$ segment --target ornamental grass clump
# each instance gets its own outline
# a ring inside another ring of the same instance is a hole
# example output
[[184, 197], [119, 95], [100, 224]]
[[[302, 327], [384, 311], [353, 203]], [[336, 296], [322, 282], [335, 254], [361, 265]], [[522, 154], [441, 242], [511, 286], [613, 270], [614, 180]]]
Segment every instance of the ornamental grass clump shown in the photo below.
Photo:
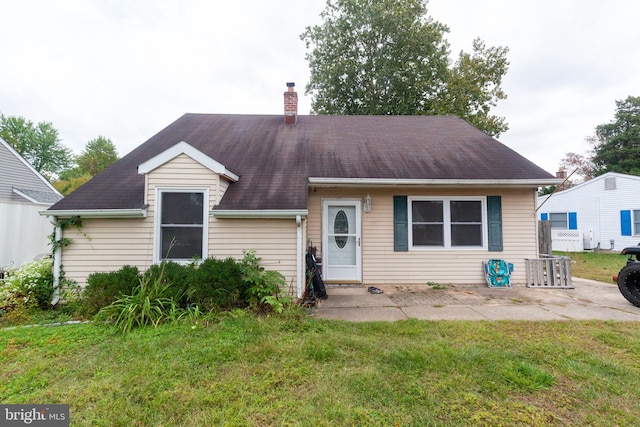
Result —
[[101, 309], [95, 319], [107, 322], [111, 322], [124, 333], [130, 332], [133, 328], [149, 325], [156, 327], [163, 322], [175, 320], [181, 317], [181, 310], [170, 289], [171, 284], [163, 283], [161, 275], [153, 281], [147, 278], [141, 278], [138, 285], [133, 290], [130, 295], [124, 295], [111, 304]]

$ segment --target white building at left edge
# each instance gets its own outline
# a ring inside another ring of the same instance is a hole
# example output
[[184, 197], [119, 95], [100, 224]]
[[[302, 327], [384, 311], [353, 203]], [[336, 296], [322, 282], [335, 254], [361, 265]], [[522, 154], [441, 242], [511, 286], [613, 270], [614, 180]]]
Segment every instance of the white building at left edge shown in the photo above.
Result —
[[48, 218], [38, 214], [64, 197], [1, 137], [0, 139], [0, 270], [9, 266], [18, 266], [34, 258], [51, 252], [48, 236], [54, 229]]

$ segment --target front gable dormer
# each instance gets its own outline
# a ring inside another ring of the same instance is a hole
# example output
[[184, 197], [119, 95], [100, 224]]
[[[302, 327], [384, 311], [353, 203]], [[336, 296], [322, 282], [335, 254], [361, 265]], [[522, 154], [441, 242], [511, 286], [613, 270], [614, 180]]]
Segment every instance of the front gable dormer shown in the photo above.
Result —
[[199, 163], [213, 172], [224, 177], [232, 182], [238, 182], [239, 176], [229, 170], [223, 165], [187, 143], [182, 141], [148, 160], [138, 166], [138, 173], [144, 175], [149, 173], [179, 156], [184, 154]]
[[210, 225], [209, 212], [222, 198], [230, 183], [238, 181], [239, 176], [229, 170], [222, 164], [185, 142], [180, 142], [139, 165], [137, 172], [145, 177], [145, 203], [148, 207], [149, 215], [153, 222], [154, 238], [153, 262], [159, 262], [164, 259], [170, 259], [179, 262], [186, 262], [191, 259], [208, 257], [208, 229]]

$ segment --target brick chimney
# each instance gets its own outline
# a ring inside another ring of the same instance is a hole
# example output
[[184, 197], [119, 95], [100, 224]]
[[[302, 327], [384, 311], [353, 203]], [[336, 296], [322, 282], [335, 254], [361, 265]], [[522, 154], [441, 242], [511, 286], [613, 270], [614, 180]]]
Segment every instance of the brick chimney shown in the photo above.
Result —
[[[567, 172], [565, 170], [561, 169], [556, 172], [556, 178], [566, 180], [567, 176]], [[568, 188], [569, 187], [566, 183], [557, 184], [556, 191], [562, 191]]]
[[291, 82], [286, 83], [288, 90], [284, 94], [284, 123], [287, 125], [293, 125], [297, 123], [298, 103], [297, 92], [294, 91], [295, 83]]

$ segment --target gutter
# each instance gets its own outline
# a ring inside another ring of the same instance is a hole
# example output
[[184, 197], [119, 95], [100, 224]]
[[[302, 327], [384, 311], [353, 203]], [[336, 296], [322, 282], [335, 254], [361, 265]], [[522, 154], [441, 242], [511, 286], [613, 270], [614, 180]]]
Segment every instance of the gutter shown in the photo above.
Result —
[[293, 210], [221, 210], [215, 209], [210, 211], [210, 215], [217, 218], [242, 218], [246, 219], [251, 218], [286, 219], [297, 219], [299, 217], [305, 217], [309, 214], [307, 209]]
[[[60, 287], [61, 265], [61, 255], [62, 248], [58, 246], [55, 250], [53, 254], [53, 287], [54, 291], [52, 296], [51, 305], [54, 306], [59, 302], [60, 298]], [[62, 229], [60, 225], [55, 216], [48, 216], [49, 221], [55, 228], [55, 241], [59, 241], [62, 237]]]
[[463, 179], [400, 179], [378, 178], [342, 178], [320, 177], [308, 177], [309, 185], [322, 186], [347, 187], [377, 186], [381, 187], [396, 186], [478, 186], [494, 185], [513, 187], [535, 187], [559, 184], [563, 181], [557, 178], [541, 179], [481, 179], [477, 180]]
[[44, 216], [69, 217], [78, 216], [82, 218], [143, 218], [147, 217], [147, 206], [140, 209], [106, 209], [84, 210], [49, 210], [41, 211], [40, 215]]

